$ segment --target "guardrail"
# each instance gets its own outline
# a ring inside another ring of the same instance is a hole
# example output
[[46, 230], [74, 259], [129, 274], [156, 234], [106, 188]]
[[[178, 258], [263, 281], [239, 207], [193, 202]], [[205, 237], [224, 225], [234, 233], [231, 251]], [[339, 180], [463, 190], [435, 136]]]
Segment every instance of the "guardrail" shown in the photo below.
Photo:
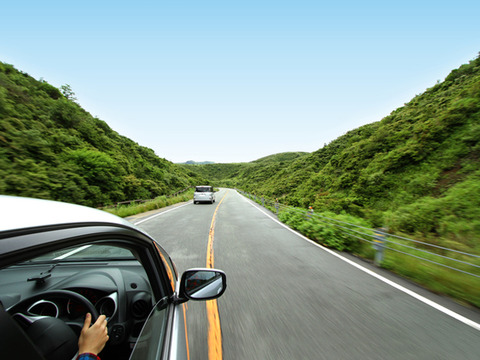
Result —
[[[115, 204], [104, 207], [101, 208], [106, 209], [108, 209], [117, 207], [123, 205], [127, 205], [139, 203], [144, 203], [156, 200], [154, 199], [139, 199], [135, 200], [129, 200], [115, 203]], [[193, 188], [192, 186], [185, 188], [176, 192], [173, 194], [167, 195], [163, 195], [167, 198], [175, 197]]]
[[[385, 251], [392, 251], [465, 274], [473, 277], [480, 278], [480, 255], [473, 254], [425, 242], [389, 233], [387, 229], [383, 228], [369, 228], [327, 217], [314, 213], [313, 209], [301, 209], [281, 204], [277, 201], [271, 200], [252, 194], [247, 193], [237, 189], [238, 192], [256, 202], [264, 207], [276, 212], [277, 216], [281, 212], [287, 211], [302, 214], [306, 220], [310, 220], [319, 223], [336, 228], [344, 234], [363, 242], [371, 244], [375, 252], [375, 257], [374, 262], [378, 267], [383, 262]], [[477, 260], [478, 264], [472, 263]]]

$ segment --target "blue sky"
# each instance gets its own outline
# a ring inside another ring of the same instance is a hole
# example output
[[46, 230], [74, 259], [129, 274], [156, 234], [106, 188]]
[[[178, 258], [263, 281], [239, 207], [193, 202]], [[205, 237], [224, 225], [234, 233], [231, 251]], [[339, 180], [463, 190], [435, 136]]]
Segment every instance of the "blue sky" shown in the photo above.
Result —
[[309, 1], [305, 0], [157, 1], [87, 0], [77, 2], [16, 0], [3, 4], [0, 16], [0, 61], [8, 63], [38, 79], [42, 78], [54, 86], [71, 85], [81, 106], [110, 125], [115, 130], [173, 162], [187, 161], [246, 162], [279, 152], [296, 151], [312, 152], [352, 129], [381, 119], [446, 76], [453, 69], [477, 57], [480, 50], [480, 1], [447, 1]]

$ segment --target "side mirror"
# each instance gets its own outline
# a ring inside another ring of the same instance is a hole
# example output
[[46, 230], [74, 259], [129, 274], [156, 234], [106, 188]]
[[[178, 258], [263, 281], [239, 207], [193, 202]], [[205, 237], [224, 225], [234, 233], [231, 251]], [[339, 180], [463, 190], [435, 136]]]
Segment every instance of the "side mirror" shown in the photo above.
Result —
[[200, 269], [191, 269], [186, 271], [182, 274], [180, 288], [179, 298], [187, 300], [209, 300], [218, 298], [226, 291], [226, 275], [223, 271], [214, 269], [206, 269], [202, 268]]

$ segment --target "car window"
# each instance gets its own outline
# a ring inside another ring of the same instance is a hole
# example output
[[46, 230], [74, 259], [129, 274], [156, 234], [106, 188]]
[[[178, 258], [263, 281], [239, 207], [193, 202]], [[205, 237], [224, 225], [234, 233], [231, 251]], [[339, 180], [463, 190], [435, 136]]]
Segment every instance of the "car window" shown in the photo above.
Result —
[[110, 260], [133, 260], [135, 258], [130, 250], [115, 246], [95, 244], [72, 247], [58, 250], [33, 258], [28, 262], [32, 263], [53, 262], [62, 261], [87, 261]]
[[155, 359], [160, 358], [160, 355], [163, 350], [167, 321], [168, 303], [166, 297], [165, 299], [160, 300], [152, 310], [143, 328], [132, 353], [129, 360], [134, 360]]
[[210, 187], [196, 187], [196, 192], [213, 192], [213, 189]]

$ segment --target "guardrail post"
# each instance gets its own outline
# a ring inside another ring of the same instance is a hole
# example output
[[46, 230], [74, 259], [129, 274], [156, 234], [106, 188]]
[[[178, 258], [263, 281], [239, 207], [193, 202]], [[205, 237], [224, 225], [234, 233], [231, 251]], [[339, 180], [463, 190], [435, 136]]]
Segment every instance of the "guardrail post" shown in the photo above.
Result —
[[310, 220], [314, 211], [312, 206], [310, 206], [308, 211], [307, 214], [307, 220]]
[[279, 211], [279, 205], [278, 198], [275, 199], [275, 203], [276, 213], [278, 217]]
[[386, 229], [384, 228], [380, 228], [376, 229], [375, 234], [373, 241], [374, 242], [373, 247], [376, 251], [374, 260], [374, 264], [379, 267], [383, 261], [384, 257], [385, 243], [386, 232], [385, 234]]

